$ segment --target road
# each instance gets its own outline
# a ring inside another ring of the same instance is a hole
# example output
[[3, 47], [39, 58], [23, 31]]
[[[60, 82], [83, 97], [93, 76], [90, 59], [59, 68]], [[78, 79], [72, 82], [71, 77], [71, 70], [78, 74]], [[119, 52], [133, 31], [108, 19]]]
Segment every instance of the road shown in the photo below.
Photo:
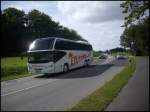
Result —
[[136, 70], [135, 72], [131, 78], [119, 94], [107, 108], [106, 111], [149, 111], [149, 60], [141, 57], [138, 57], [136, 58], [137, 62], [136, 66]]
[[81, 67], [83, 68], [76, 69], [64, 74], [58, 74], [43, 76], [33, 76], [9, 81], [1, 82], [1, 110], [4, 111], [10, 111], [8, 110], [15, 111], [23, 110], [40, 111], [56, 111], [65, 110], [72, 107], [74, 105], [84, 97], [88, 95], [101, 86], [107, 81], [112, 79], [116, 74], [117, 73], [121, 71], [128, 60], [116, 60], [113, 58], [109, 58], [106, 60], [96, 60], [88, 67]]

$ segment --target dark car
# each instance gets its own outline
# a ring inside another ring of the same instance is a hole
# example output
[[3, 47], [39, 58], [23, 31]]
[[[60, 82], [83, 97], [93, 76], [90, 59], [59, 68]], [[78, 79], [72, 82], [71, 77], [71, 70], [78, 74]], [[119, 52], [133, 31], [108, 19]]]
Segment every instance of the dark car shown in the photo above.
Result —
[[117, 59], [125, 59], [125, 56], [121, 55], [117, 55]]
[[108, 57], [104, 55], [102, 55], [98, 58], [101, 59], [106, 59]]

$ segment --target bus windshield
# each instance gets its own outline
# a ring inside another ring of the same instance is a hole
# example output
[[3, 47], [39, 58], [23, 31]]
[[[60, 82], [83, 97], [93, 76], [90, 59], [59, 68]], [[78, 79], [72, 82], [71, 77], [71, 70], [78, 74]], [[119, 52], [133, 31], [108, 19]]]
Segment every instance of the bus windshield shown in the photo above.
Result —
[[46, 63], [52, 61], [54, 61], [54, 52], [52, 51], [44, 51], [40, 52], [30, 52], [28, 55], [28, 62], [31, 63]]
[[53, 48], [54, 38], [41, 38], [43, 39], [38, 39], [33, 42], [30, 46], [29, 50], [31, 51], [36, 50], [45, 50], [52, 49]]

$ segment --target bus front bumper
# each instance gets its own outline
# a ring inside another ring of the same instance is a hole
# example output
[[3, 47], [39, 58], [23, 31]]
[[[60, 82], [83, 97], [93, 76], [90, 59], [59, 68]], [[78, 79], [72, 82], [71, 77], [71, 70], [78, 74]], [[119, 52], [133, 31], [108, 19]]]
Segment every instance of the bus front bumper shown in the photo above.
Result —
[[53, 65], [49, 66], [49, 65], [46, 66], [42, 65], [38, 65], [38, 68], [36, 64], [36, 66], [32, 64], [28, 64], [28, 71], [34, 75], [44, 74], [49, 73], [54, 73], [54, 66]]
[[47, 70], [43, 69], [33, 69], [28, 72], [30, 72], [34, 75], [43, 74], [50, 73], [54, 73], [54, 69], [45, 69]]

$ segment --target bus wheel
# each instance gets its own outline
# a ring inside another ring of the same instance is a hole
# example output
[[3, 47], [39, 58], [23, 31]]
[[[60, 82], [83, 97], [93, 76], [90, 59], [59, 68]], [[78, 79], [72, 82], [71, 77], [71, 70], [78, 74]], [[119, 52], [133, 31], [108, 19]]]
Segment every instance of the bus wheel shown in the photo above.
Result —
[[89, 65], [88, 60], [85, 60], [84, 64], [85, 62], [85, 66], [88, 66]]
[[63, 72], [66, 72], [64, 73], [68, 72], [68, 64], [64, 64]]

